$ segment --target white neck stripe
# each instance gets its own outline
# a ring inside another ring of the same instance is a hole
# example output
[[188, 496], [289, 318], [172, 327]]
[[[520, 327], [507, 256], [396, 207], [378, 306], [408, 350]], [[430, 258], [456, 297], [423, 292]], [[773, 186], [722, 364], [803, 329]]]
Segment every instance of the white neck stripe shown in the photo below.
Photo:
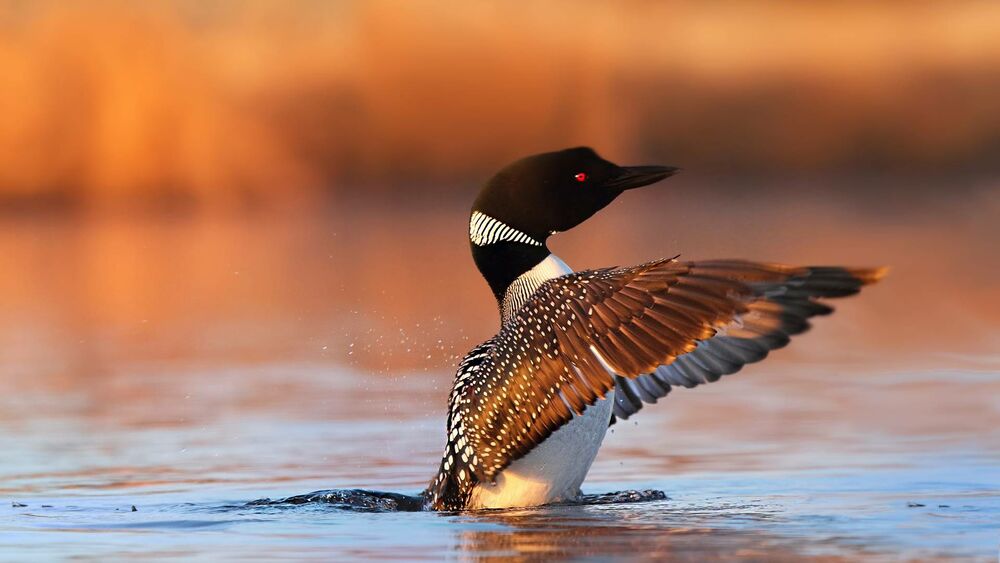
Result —
[[470, 240], [478, 247], [505, 241], [516, 242], [537, 246], [543, 246], [543, 244], [524, 233], [478, 211], [473, 211], [470, 221]]

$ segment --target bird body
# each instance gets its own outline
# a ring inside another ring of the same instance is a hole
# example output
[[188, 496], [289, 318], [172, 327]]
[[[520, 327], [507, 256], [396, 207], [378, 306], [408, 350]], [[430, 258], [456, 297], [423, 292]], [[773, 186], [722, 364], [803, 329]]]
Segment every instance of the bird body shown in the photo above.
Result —
[[[472, 509], [538, 505], [573, 499], [579, 495], [580, 487], [598, 451], [608, 428], [613, 404], [613, 390], [608, 396], [589, 407], [579, 416], [571, 420], [522, 458], [515, 461], [499, 475], [495, 483], [479, 483], [473, 488], [467, 508]], [[508, 288], [501, 303], [501, 313], [503, 321], [509, 321], [525, 302], [546, 281], [573, 272], [558, 256], [550, 254], [537, 265], [517, 278]]]
[[693, 387], [719, 379], [767, 356], [769, 351], [787, 345], [789, 338], [810, 328], [808, 318], [833, 312], [821, 299], [851, 295], [883, 276], [884, 269], [794, 266], [739, 260], [681, 262], [672, 257], [639, 265], [574, 272], [547, 249], [546, 238], [580, 224], [626, 190], [651, 184], [674, 174], [677, 168], [658, 166], [621, 167], [601, 158], [593, 150], [584, 147], [527, 157], [505, 168], [488, 182], [473, 205], [469, 235], [473, 258], [496, 297], [502, 323], [498, 334], [472, 350], [460, 364], [449, 399], [446, 445], [439, 470], [425, 494], [428, 509], [459, 510], [532, 506], [575, 499], [614, 416], [624, 419], [668, 394], [674, 386]]

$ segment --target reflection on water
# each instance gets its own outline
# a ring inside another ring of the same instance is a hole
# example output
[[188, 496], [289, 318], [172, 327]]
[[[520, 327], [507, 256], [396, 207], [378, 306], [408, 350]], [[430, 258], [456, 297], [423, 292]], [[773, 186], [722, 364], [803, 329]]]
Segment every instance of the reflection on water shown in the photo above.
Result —
[[127, 219], [115, 217], [6, 221], [0, 233], [0, 475], [0, 548], [29, 557], [251, 557], [264, 553], [292, 558], [360, 557], [457, 558], [618, 556], [787, 560], [807, 558], [994, 557], [1000, 521], [1000, 374], [995, 287], [996, 198], [988, 190], [977, 200], [927, 206], [770, 198], [729, 201], [705, 193], [696, 204], [671, 192], [626, 198], [580, 230], [554, 239], [552, 247], [576, 267], [626, 264], [682, 251], [687, 258], [736, 256], [787, 261], [891, 265], [891, 276], [861, 297], [838, 303], [838, 312], [786, 350], [716, 385], [677, 393], [613, 429], [584, 488], [589, 494], [628, 489], [662, 489], [669, 500], [637, 504], [573, 506], [465, 515], [417, 513], [357, 514], [309, 504], [285, 509], [242, 506], [260, 497], [280, 498], [328, 488], [362, 488], [414, 494], [426, 485], [440, 456], [445, 398], [456, 357], [496, 329], [496, 308], [467, 256], [465, 204], [417, 205], [393, 212], [360, 204], [305, 216]]

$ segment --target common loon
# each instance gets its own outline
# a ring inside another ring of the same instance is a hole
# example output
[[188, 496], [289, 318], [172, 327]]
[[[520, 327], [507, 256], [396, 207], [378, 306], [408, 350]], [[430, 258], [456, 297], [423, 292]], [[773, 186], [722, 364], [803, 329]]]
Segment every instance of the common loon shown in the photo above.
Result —
[[449, 401], [446, 444], [439, 471], [425, 493], [427, 509], [440, 510], [525, 507], [576, 499], [611, 422], [626, 418], [668, 394], [673, 386], [692, 387], [719, 379], [787, 344], [790, 336], [809, 329], [808, 317], [833, 312], [817, 299], [848, 296], [884, 276], [884, 269], [791, 266], [741, 260], [679, 261], [674, 257], [636, 265], [575, 272], [546, 248], [548, 236], [579, 225], [627, 190], [652, 184], [675, 174], [678, 168], [665, 166], [617, 166], [585, 146], [526, 157], [504, 168], [485, 184], [473, 205], [468, 228], [474, 262], [496, 296], [502, 321], [498, 334], [473, 349], [459, 364]]

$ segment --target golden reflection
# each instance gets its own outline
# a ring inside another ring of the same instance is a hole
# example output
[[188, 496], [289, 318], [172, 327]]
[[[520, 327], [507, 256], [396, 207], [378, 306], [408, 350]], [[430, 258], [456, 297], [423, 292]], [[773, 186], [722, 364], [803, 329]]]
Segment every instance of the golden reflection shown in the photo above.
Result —
[[[787, 561], [850, 561], [847, 555], [817, 555], [802, 551], [802, 544], [766, 532], [715, 528], [707, 523], [699, 523], [682, 509], [671, 508], [668, 500], [665, 506], [653, 508], [647, 505], [635, 513], [642, 521], [629, 519], [629, 512], [613, 508], [603, 510], [599, 507], [568, 507], [533, 510], [478, 513], [467, 517], [470, 521], [490, 525], [464, 526], [458, 534], [457, 556], [461, 559], [484, 561], [516, 560], [537, 561], [591, 559], [621, 559], [652, 561], [748, 560]], [[768, 514], [749, 511], [741, 517], [767, 522]], [[718, 510], [716, 517], [726, 511]]]
[[[309, 213], [144, 218], [117, 215], [7, 221], [0, 227], [0, 254], [10, 266], [0, 270], [0, 385], [8, 395], [34, 390], [53, 396], [83, 394], [93, 410], [89, 415], [137, 426], [166, 424], [200, 415], [184, 398], [191, 390], [224, 387], [229, 400], [217, 407], [234, 410], [287, 409], [286, 397], [310, 397], [302, 411], [348, 417], [365, 413], [366, 402], [331, 407], [322, 401], [342, 391], [314, 388], [316, 374], [348, 371], [357, 385], [348, 395], [370, 398], [369, 386], [404, 412], [441, 413], [458, 357], [494, 333], [499, 322], [495, 302], [471, 261], [466, 238], [467, 202], [455, 199], [435, 207], [354, 205], [336, 210]], [[587, 224], [552, 239], [552, 249], [577, 269], [635, 263], [680, 252], [689, 259], [740, 256], [793, 263], [891, 264], [894, 273], [862, 299], [838, 302], [836, 316], [818, 319], [812, 332], [721, 386], [777, 384], [806, 398], [818, 385], [826, 395], [836, 394], [827, 380], [787, 376], [789, 366], [806, 372], [818, 365], [847, 376], [908, 368], [995, 369], [998, 311], [990, 267], [997, 227], [989, 219], [996, 205], [987, 193], [976, 199], [892, 208], [892, 222], [878, 205], [851, 199], [810, 203], [792, 197], [759, 195], [750, 203], [679, 181], [677, 186], [624, 198]], [[795, 433], [775, 416], [760, 418], [761, 405], [748, 404], [739, 392], [719, 407], [768, 424], [762, 432]], [[876, 404], [863, 403], [855, 416], [879, 425], [918, 424], [921, 417], [886, 418]], [[688, 425], [713, 425], [712, 409], [683, 411]], [[258, 372], [257, 368], [284, 362], [307, 374]], [[189, 379], [171, 381], [171, 365], [185, 366]], [[974, 418], [939, 415], [964, 429]], [[783, 416], [809, 418], [807, 405]], [[711, 389], [691, 394], [707, 398]]]

